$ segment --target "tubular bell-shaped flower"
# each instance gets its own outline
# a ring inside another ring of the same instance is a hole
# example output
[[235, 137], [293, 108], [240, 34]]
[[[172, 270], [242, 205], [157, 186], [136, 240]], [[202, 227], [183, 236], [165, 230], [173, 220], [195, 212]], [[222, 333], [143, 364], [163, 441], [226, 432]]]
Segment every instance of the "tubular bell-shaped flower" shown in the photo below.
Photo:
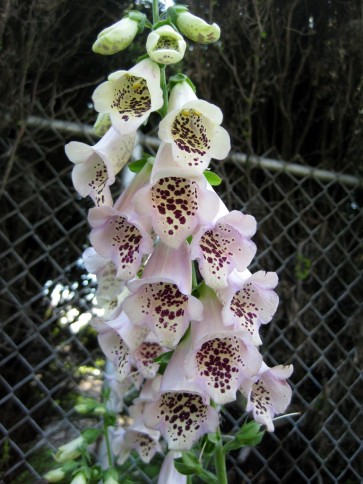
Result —
[[170, 26], [166, 25], [163, 25], [150, 33], [147, 38], [146, 47], [147, 52], [151, 59], [160, 64], [165, 64], [165, 65], [177, 63], [183, 58], [186, 47], [186, 43], [181, 35]]
[[141, 278], [127, 284], [133, 294], [126, 298], [123, 304], [123, 309], [134, 324], [145, 326], [155, 334], [161, 346], [168, 347], [173, 347], [178, 343], [185, 332], [191, 319], [200, 320], [202, 316], [203, 306], [191, 293], [192, 285], [192, 277], [190, 257], [188, 244], [184, 242], [178, 249], [172, 249], [161, 243], [156, 247], [147, 264]]
[[162, 450], [159, 442], [160, 436], [160, 432], [155, 430], [150, 429], [145, 426], [142, 420], [142, 413], [143, 404], [138, 404], [136, 405], [132, 405], [129, 409], [129, 414], [132, 420], [133, 420], [130, 426], [125, 430], [121, 428], [113, 432], [112, 445], [113, 451], [117, 458], [117, 463], [122, 464], [126, 461], [130, 454], [131, 450], [136, 450], [143, 462], [148, 463], [157, 452], [162, 452]]
[[65, 152], [70, 161], [75, 164], [72, 173], [72, 180], [75, 188], [82, 197], [89, 196], [92, 198], [96, 206], [107, 205], [112, 205], [112, 199], [109, 187], [115, 182], [115, 176], [124, 166], [129, 160], [133, 149], [135, 137], [135, 132], [122, 136], [111, 127], [99, 142], [92, 147], [82, 142], [72, 141], [65, 146]]
[[108, 80], [95, 89], [93, 96], [94, 105], [97, 112], [104, 113], [109, 113], [112, 125], [120, 134], [124, 135], [134, 132], [148, 117], [150, 113], [161, 108], [163, 104], [163, 95], [160, 86], [160, 69], [157, 63], [149, 59], [144, 59], [128, 71], [119, 70], [113, 73], [108, 76]]
[[219, 420], [217, 410], [209, 405], [209, 399], [207, 395], [202, 392], [194, 384], [186, 384], [183, 391], [181, 388], [181, 381], [187, 382], [183, 374], [183, 368], [178, 368], [175, 374], [175, 367], [172, 367], [172, 373], [169, 372], [169, 364], [163, 378], [163, 383], [158, 394], [155, 395], [154, 401], [146, 403], [143, 411], [144, 421], [147, 427], [159, 430], [167, 442], [169, 450], [189, 450], [197, 440], [204, 434], [215, 431], [218, 425]]
[[133, 278], [139, 269], [143, 255], [150, 254], [153, 249], [153, 242], [149, 234], [149, 228], [139, 216], [134, 212], [133, 205], [133, 194], [143, 185], [149, 176], [149, 166], [147, 164], [115, 203], [113, 207], [104, 206], [92, 208], [89, 212], [88, 220], [93, 229], [90, 235], [90, 240], [95, 250], [104, 257], [112, 260], [116, 267], [117, 271], [116, 277], [125, 280], [129, 280]]
[[[160, 139], [167, 143], [171, 143], [173, 155], [175, 162], [183, 166], [188, 166], [204, 170], [208, 167], [211, 158], [221, 159], [225, 158], [230, 150], [230, 139], [226, 130], [220, 126], [223, 118], [222, 112], [218, 107], [203, 100], [195, 99], [173, 109], [173, 103], [169, 108], [169, 112], [159, 124], [159, 135]], [[179, 89], [192, 90], [185, 80], [181, 87], [179, 84], [173, 87], [171, 96], [173, 96], [173, 89]], [[175, 96], [176, 101], [180, 99], [180, 96]]]
[[[203, 320], [197, 323], [192, 322], [190, 347], [189, 354], [184, 354], [187, 375], [218, 404], [224, 404], [236, 400], [236, 392], [243, 381], [248, 380], [253, 381], [262, 363], [262, 358], [257, 349], [252, 345], [250, 335], [243, 331], [236, 331], [224, 325], [221, 318], [222, 305], [212, 290], [204, 285], [200, 289], [204, 312]], [[169, 365], [173, 364], [171, 359]], [[181, 360], [178, 365], [182, 364]]]
[[270, 322], [277, 308], [279, 299], [274, 290], [278, 282], [277, 274], [273, 272], [258, 271], [253, 275], [247, 270], [242, 273], [236, 271], [232, 272], [228, 279], [229, 284], [227, 289], [223, 290], [219, 294], [224, 303], [222, 314], [224, 325], [233, 325], [234, 329], [239, 329], [247, 331], [251, 334], [253, 344], [258, 345], [263, 344], [259, 335], [259, 329], [261, 325]]
[[264, 363], [263, 363], [259, 372], [258, 380], [251, 385], [246, 382], [241, 386], [240, 390], [247, 399], [246, 411], [253, 411], [253, 416], [256, 421], [266, 426], [267, 430], [271, 432], [274, 430], [274, 427], [272, 419], [274, 415], [284, 412], [291, 401], [292, 390], [285, 380], [291, 376], [293, 369], [293, 365], [280, 365], [270, 368]]
[[249, 239], [255, 234], [256, 228], [256, 220], [251, 215], [245, 215], [238, 211], [232, 211], [211, 224], [207, 227], [202, 227], [194, 237], [191, 246], [191, 255], [193, 260], [197, 258], [200, 271], [208, 286], [216, 290], [226, 288], [228, 284], [228, 275], [235, 269], [241, 271], [245, 270], [252, 260], [256, 252], [256, 245]]
[[134, 199], [135, 207], [138, 213], [149, 220], [155, 232], [165, 244], [173, 248], [179, 248], [186, 238], [195, 233], [199, 227], [210, 222], [219, 210], [219, 197], [212, 191], [207, 189], [207, 183], [204, 177], [189, 178], [184, 176], [164, 176], [159, 178], [159, 174], [153, 183], [139, 190]]

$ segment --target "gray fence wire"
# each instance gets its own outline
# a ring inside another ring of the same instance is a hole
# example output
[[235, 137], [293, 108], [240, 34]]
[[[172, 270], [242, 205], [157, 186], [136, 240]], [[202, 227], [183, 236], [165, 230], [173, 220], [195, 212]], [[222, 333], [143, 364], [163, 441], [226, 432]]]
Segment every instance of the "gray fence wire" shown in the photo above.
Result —
[[[361, 482], [363, 474], [362, 447], [362, 400], [363, 388], [361, 375], [363, 338], [362, 327], [362, 179], [346, 173], [336, 174], [316, 168], [235, 154], [212, 168], [225, 178], [218, 192], [230, 209], [237, 209], [256, 216], [259, 231], [254, 239], [259, 251], [251, 269], [277, 271], [280, 278], [278, 291], [281, 301], [277, 315], [264, 331], [264, 358], [270, 364], [293, 363], [295, 368], [292, 378], [293, 400], [289, 410], [301, 414], [276, 421], [276, 433], [266, 435], [258, 448], [233, 453], [229, 458], [229, 483], [297, 482], [352, 483]], [[73, 190], [70, 178], [72, 165], [66, 160], [63, 147], [71, 138], [93, 143], [90, 127], [71, 123], [30, 118], [15, 154], [6, 139], [1, 140], [2, 149], [11, 161], [8, 167], [9, 176], [2, 192], [0, 216], [1, 296], [0, 376], [0, 475], [3, 482], [20, 483], [42, 482], [42, 475], [49, 467], [49, 451], [76, 436], [84, 424], [75, 414], [73, 408], [78, 394], [97, 395], [101, 384], [102, 358], [94, 333], [85, 325], [92, 316], [92, 300], [95, 290], [94, 280], [83, 268], [80, 257], [88, 242], [87, 208], [91, 206], [89, 200], [81, 200]], [[226, 431], [232, 430], [246, 419], [238, 402], [228, 406], [222, 424]], [[156, 482], [134, 463], [131, 467], [135, 475], [135, 482]], [[155, 152], [157, 145], [154, 137], [140, 136], [144, 151]]]

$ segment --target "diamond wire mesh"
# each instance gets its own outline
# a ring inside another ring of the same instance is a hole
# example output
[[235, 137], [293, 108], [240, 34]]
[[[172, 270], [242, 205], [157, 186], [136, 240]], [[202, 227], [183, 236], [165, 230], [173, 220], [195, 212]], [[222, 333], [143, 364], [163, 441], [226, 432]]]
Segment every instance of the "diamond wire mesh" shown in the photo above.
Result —
[[[260, 165], [226, 161], [214, 168], [224, 177], [219, 193], [231, 209], [238, 209], [255, 216], [258, 222], [258, 231], [255, 240], [259, 249], [252, 270], [276, 270], [280, 276], [279, 293], [281, 301], [277, 315], [264, 331], [264, 357], [268, 364], [293, 363], [295, 370], [292, 378], [293, 398], [289, 411], [302, 413], [298, 418], [288, 417], [276, 422], [276, 433], [265, 436], [258, 449], [244, 449], [229, 456], [229, 482], [360, 482], [363, 474], [363, 462], [360, 454], [362, 434], [362, 383], [360, 373], [363, 337], [361, 327], [362, 214], [357, 202], [358, 186], [342, 185], [335, 180], [323, 181], [309, 176], [299, 177], [288, 172], [272, 172]], [[50, 124], [46, 130], [33, 126], [27, 127], [2, 199], [0, 224], [1, 283], [1, 303], [2, 309], [0, 375], [1, 455], [0, 462], [3, 482], [40, 482], [44, 466], [44, 449], [56, 447], [75, 436], [82, 425], [72, 410], [77, 392], [96, 392], [100, 384], [99, 373], [90, 369], [102, 365], [95, 335], [87, 329], [76, 331], [71, 326], [82, 314], [91, 312], [94, 282], [80, 264], [80, 256], [87, 244], [86, 210], [90, 205], [88, 201], [79, 199], [72, 188], [70, 177], [71, 167], [64, 155], [63, 146], [71, 137]], [[229, 405], [223, 419], [224, 430], [228, 431], [242, 423], [244, 416], [238, 403]], [[151, 153], [154, 148], [146, 143], [143, 148]], [[141, 471], [142, 482], [152, 482]]]

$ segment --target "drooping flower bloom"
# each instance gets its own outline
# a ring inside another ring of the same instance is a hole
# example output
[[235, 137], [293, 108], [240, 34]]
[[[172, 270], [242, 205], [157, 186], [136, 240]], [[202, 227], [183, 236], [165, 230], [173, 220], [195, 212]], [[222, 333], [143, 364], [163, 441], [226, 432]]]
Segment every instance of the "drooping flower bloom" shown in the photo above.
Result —
[[89, 212], [88, 220], [93, 229], [90, 235], [90, 240], [95, 250], [103, 257], [112, 260], [116, 267], [117, 271], [116, 277], [125, 280], [129, 280], [133, 278], [139, 270], [143, 255], [150, 254], [153, 249], [153, 242], [149, 234], [149, 228], [140, 217], [134, 212], [133, 195], [148, 180], [149, 174], [149, 168], [147, 164], [115, 203], [113, 207], [105, 206], [92, 208]]
[[115, 182], [115, 176], [125, 165], [129, 160], [133, 149], [135, 137], [135, 133], [122, 136], [111, 127], [99, 142], [92, 147], [82, 142], [72, 141], [65, 146], [65, 151], [67, 156], [75, 165], [72, 172], [72, 180], [75, 188], [82, 197], [90, 196], [93, 200], [96, 206], [107, 205], [112, 205], [112, 199], [109, 187]]
[[174, 103], [173, 99], [179, 103], [181, 96], [173, 96], [173, 89], [186, 91], [189, 98], [192, 96], [191, 91], [195, 95], [192, 89], [186, 81], [185, 81], [173, 87], [171, 95], [171, 102], [168, 113], [159, 124], [159, 136], [162, 141], [172, 144], [172, 151], [175, 162], [183, 166], [190, 166], [202, 171], [208, 167], [211, 158], [215, 158], [219, 160], [225, 158], [230, 150], [230, 139], [226, 130], [220, 126], [223, 118], [222, 111], [218, 107], [203, 100], [196, 99], [186, 102], [181, 106], [174, 107]]
[[138, 32], [139, 27], [139, 23], [145, 19], [145, 15], [140, 12], [132, 12], [122, 19], [111, 26], [103, 30], [99, 33], [95, 42], [92, 47], [93, 52], [105, 55], [110, 55], [121, 51], [127, 48], [131, 44]]
[[133, 294], [126, 298], [123, 304], [123, 309], [134, 324], [144, 326], [154, 333], [161, 346], [168, 347], [173, 347], [178, 343], [185, 332], [191, 319], [201, 320], [203, 308], [199, 300], [191, 296], [192, 282], [191, 264], [188, 244], [184, 241], [179, 249], [172, 249], [161, 243], [156, 247], [146, 266], [141, 278], [129, 283], [128, 287]]
[[108, 80], [96, 88], [93, 95], [94, 106], [97, 112], [104, 113], [109, 113], [112, 125], [119, 133], [123, 135], [135, 132], [140, 125], [147, 119], [150, 113], [161, 108], [163, 104], [163, 96], [160, 84], [160, 69], [157, 63], [149, 59], [144, 59], [128, 71], [119, 70], [113, 73], [108, 76]]
[[224, 325], [233, 325], [234, 329], [238, 329], [248, 331], [251, 335], [253, 344], [258, 345], [263, 344], [259, 335], [259, 329], [261, 325], [270, 322], [277, 308], [279, 299], [274, 290], [278, 282], [277, 274], [273, 272], [259, 271], [252, 275], [248, 270], [241, 273], [235, 271], [231, 273], [228, 280], [229, 284], [227, 289], [219, 293], [224, 303], [222, 314]]
[[[163, 176], [165, 172], [161, 168], [157, 174], [153, 171], [153, 182], [143, 188], [135, 195], [134, 200], [135, 207], [139, 214], [149, 220], [156, 234], [160, 237], [161, 241], [170, 247], [177, 248], [184, 242], [186, 238], [195, 233], [199, 227], [210, 222], [218, 211], [219, 207], [219, 197], [211, 190], [207, 189], [207, 182], [205, 178], [200, 176], [188, 177], [186, 172], [182, 176]], [[162, 153], [167, 156], [167, 150]]]
[[[192, 322], [190, 343], [190, 348], [182, 353], [182, 347], [174, 353], [169, 365], [175, 368], [184, 364], [188, 378], [193, 380], [198, 387], [207, 393], [213, 401], [219, 404], [224, 404], [236, 400], [236, 393], [242, 382], [247, 379], [253, 381], [262, 363], [262, 358], [257, 349], [252, 345], [250, 335], [244, 331], [236, 331], [224, 325], [221, 317], [222, 305], [213, 291], [204, 285], [199, 290], [201, 294], [200, 299], [204, 307], [203, 321], [197, 322]], [[187, 349], [187, 343], [183, 347]], [[173, 361], [176, 357], [179, 361]]]
[[158, 63], [167, 65], [177, 63], [183, 58], [186, 47], [186, 43], [181, 35], [170, 26], [166, 25], [163, 25], [150, 33], [147, 38], [146, 47], [147, 52], [151, 59]]
[[256, 220], [251, 215], [245, 215], [238, 211], [233, 211], [211, 223], [206, 227], [202, 227], [194, 237], [191, 246], [191, 253], [192, 259], [197, 259], [200, 271], [208, 286], [216, 290], [228, 287], [228, 276], [235, 268], [239, 271], [245, 270], [252, 260], [256, 252], [256, 245], [249, 239], [255, 234], [256, 228]]
[[175, 467], [174, 460], [180, 457], [182, 453], [175, 451], [169, 451], [165, 457], [163, 461], [158, 479], [158, 484], [187, 484], [187, 476], [179, 473]]
[[194, 15], [187, 11], [184, 11], [178, 15], [176, 20], [177, 26], [181, 33], [191, 40], [195, 42], [206, 44], [212, 43], [217, 41], [220, 37], [220, 29], [218, 25], [214, 23], [210, 25], [202, 19]]
[[136, 450], [143, 462], [148, 464], [155, 454], [162, 451], [159, 441], [160, 437], [160, 432], [155, 430], [150, 429], [145, 426], [142, 420], [142, 413], [143, 404], [139, 404], [129, 407], [129, 413], [130, 417], [133, 421], [129, 427], [125, 430], [121, 428], [113, 432], [112, 445], [113, 451], [117, 458], [117, 463], [121, 465], [126, 461], [130, 454], [131, 450]]
[[243, 383], [240, 389], [242, 393], [247, 399], [246, 411], [253, 411], [253, 416], [256, 421], [266, 426], [267, 430], [271, 432], [274, 430], [274, 427], [272, 419], [274, 415], [284, 412], [291, 401], [292, 390], [285, 380], [291, 376], [293, 369], [293, 365], [280, 365], [270, 368], [264, 363], [263, 363], [259, 372], [258, 380], [251, 385], [248, 381]]

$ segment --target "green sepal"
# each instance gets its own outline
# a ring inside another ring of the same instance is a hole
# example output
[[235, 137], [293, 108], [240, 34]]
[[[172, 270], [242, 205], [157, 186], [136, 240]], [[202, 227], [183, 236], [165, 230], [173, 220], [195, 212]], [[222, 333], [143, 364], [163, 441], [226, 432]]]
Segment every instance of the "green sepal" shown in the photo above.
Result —
[[135, 173], [139, 173], [145, 165], [147, 163], [147, 159], [145, 158], [144, 158], [131, 162], [127, 165], [131, 172]]
[[209, 170], [205, 170], [203, 174], [211, 186], [218, 186], [222, 183], [223, 179], [220, 176], [213, 172]]
[[207, 483], [214, 482], [218, 483], [218, 479], [216, 475], [211, 472], [207, 470], [203, 469], [201, 473], [198, 476], [202, 481]]
[[138, 57], [137, 59], [137, 63], [141, 62], [141, 61], [149, 58], [149, 56], [147, 53], [143, 55]]
[[155, 358], [154, 359], [153, 361], [158, 364], [159, 364], [158, 374], [159, 374], [163, 375], [170, 360], [174, 351], [175, 350], [173, 350], [163, 353]]
[[133, 11], [128, 12], [127, 16], [132, 20], [136, 21], [138, 24], [138, 34], [142, 33], [145, 27], [145, 22], [146, 24], [147, 19], [146, 15], [141, 12], [135, 10], [131, 10]]
[[225, 453], [244, 447], [249, 447], [258, 445], [261, 441], [265, 432], [260, 430], [261, 425], [254, 421], [250, 421], [242, 425], [241, 429], [235, 434], [234, 439], [224, 445], [223, 449]]
[[109, 411], [103, 415], [103, 417], [104, 425], [108, 427], [110, 426], [114, 426], [116, 423], [117, 418], [115, 413], [110, 411]]
[[87, 429], [83, 431], [82, 430], [81, 434], [83, 437], [87, 445], [88, 445], [96, 441], [97, 439], [103, 432], [101, 429]]
[[185, 5], [176, 5], [178, 6], [169, 7], [166, 12], [167, 16], [171, 19], [173, 23], [176, 23], [176, 20], [179, 14], [183, 13], [188, 11], [188, 7]]
[[152, 30], [156, 30], [156, 29], [165, 25], [173, 26], [169, 19], [166, 20], [161, 20], [157, 22], [152, 26]]
[[68, 473], [73, 472], [77, 467], [78, 469], [79, 463], [74, 461], [73, 461], [69, 461], [65, 463], [61, 468], [64, 473]]
[[196, 88], [192, 81], [191, 81], [189, 77], [182, 73], [178, 73], [175, 75], [170, 77], [169, 80], [168, 85], [168, 89], [171, 90], [177, 83], [186, 82], [188, 83], [193, 90], [195, 92], [196, 92]]
[[199, 475], [204, 471], [201, 464], [193, 452], [189, 451], [182, 452], [182, 457], [174, 460], [174, 465], [179, 472], [184, 475], [190, 475], [194, 474]]

